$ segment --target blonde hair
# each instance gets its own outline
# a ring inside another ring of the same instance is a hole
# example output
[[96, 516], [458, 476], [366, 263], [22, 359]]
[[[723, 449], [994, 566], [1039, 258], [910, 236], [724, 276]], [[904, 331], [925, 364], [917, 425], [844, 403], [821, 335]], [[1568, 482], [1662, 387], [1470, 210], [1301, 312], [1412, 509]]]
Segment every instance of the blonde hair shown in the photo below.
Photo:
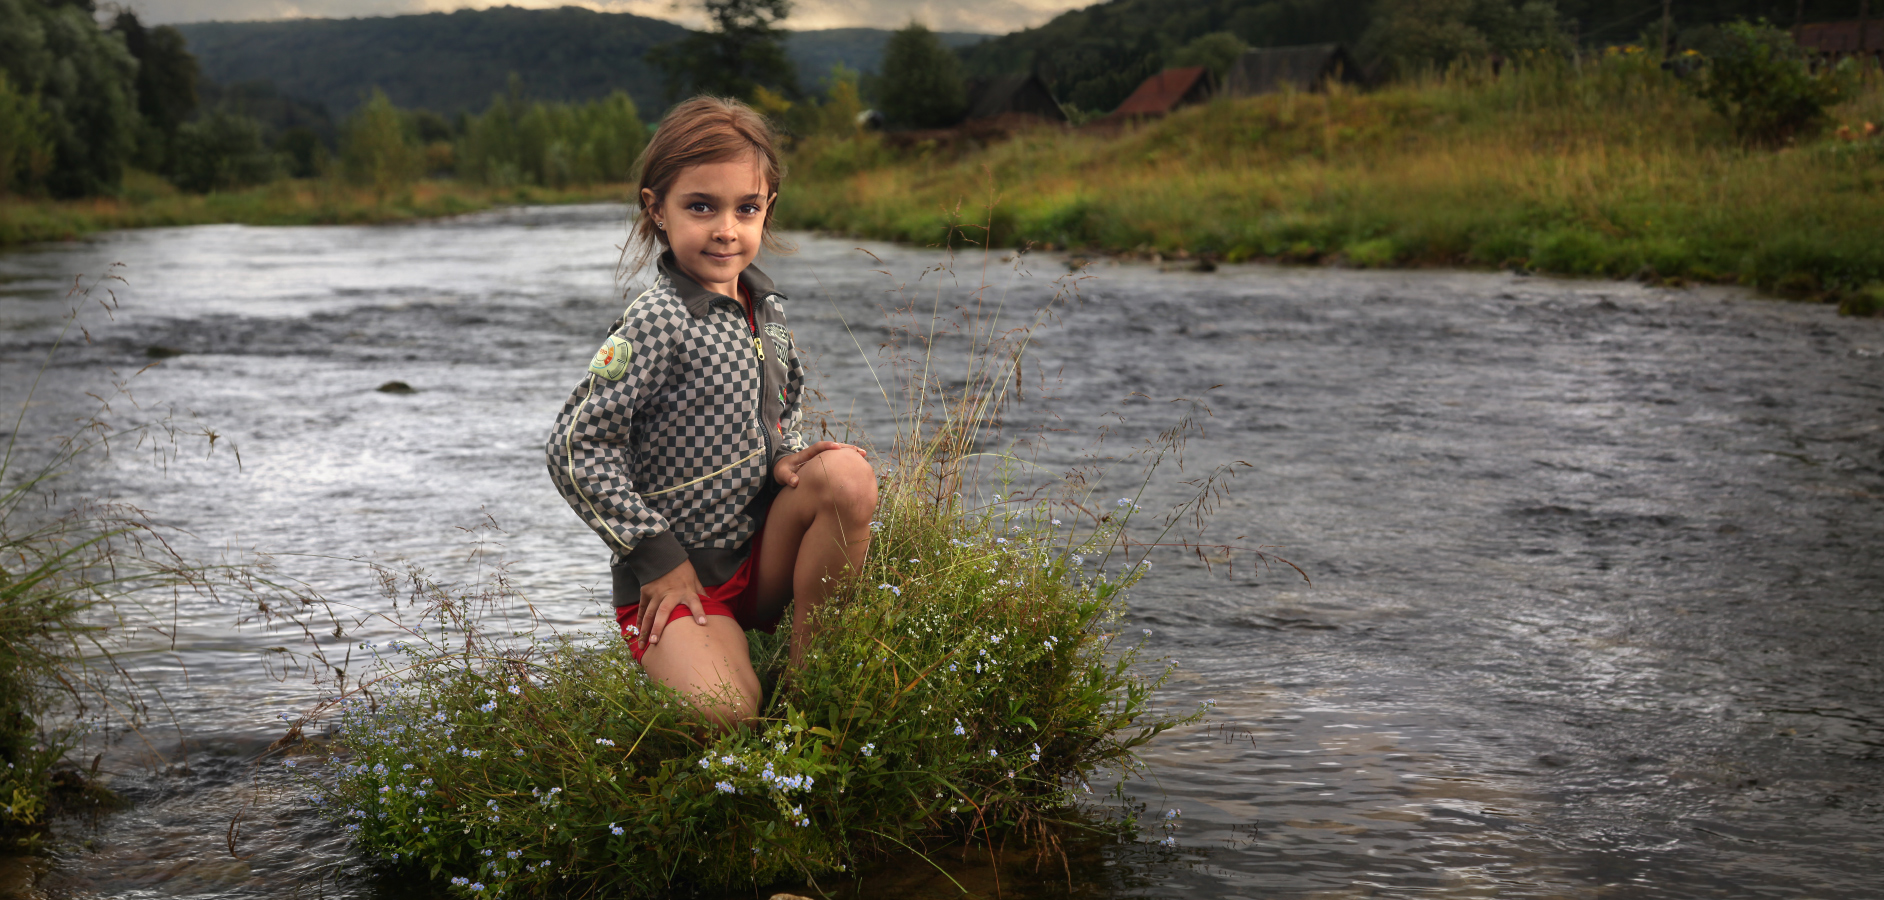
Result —
[[[653, 208], [642, 202], [643, 190], [653, 194], [653, 207], [658, 207], [679, 175], [690, 167], [734, 160], [752, 153], [757, 159], [770, 194], [778, 193], [784, 172], [767, 119], [740, 101], [700, 95], [670, 108], [637, 162], [638, 183], [635, 198], [642, 207], [639, 219], [632, 224], [630, 238], [624, 246], [619, 273], [625, 278], [639, 272], [654, 258], [668, 249], [667, 235], [654, 225]], [[792, 248], [777, 238], [772, 229], [773, 207], [768, 203], [763, 224], [762, 247], [782, 254]], [[635, 254], [632, 268], [626, 264], [631, 253]]]

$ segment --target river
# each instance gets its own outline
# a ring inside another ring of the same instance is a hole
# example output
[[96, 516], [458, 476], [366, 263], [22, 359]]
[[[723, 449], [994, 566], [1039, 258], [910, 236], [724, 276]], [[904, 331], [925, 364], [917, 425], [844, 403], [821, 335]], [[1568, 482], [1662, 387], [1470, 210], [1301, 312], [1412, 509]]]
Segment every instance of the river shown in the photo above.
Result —
[[[1027, 387], [1052, 393], [1006, 411], [1007, 432], [1039, 435], [1032, 451], [1048, 467], [1077, 460], [1103, 429], [1117, 448], [1148, 438], [1202, 397], [1211, 411], [1186, 449], [1186, 470], [1157, 473], [1144, 505], [1157, 509], [1211, 464], [1247, 460], [1207, 534], [1279, 553], [1311, 578], [1233, 552], [1230, 567], [1163, 552], [1129, 604], [1149, 650], [1178, 664], [1161, 703], [1218, 702], [1212, 722], [1160, 737], [1125, 792], [1153, 816], [1179, 808], [1173, 848], [1150, 826], [1139, 843], [1074, 846], [1070, 869], [1004, 866], [1002, 895], [1100, 897], [1856, 898], [1878, 896], [1884, 822], [1884, 324], [1723, 288], [1665, 289], [1514, 274], [1224, 266], [1210, 273], [1100, 261], [1028, 345]], [[85, 333], [57, 354], [25, 426], [30, 444], [90, 411], [109, 380], [172, 353], [132, 382], [145, 411], [168, 405], [219, 434], [215, 451], [185, 435], [166, 466], [131, 451], [68, 474], [65, 489], [134, 501], [200, 551], [257, 547], [334, 601], [370, 611], [379, 600], [360, 559], [413, 559], [450, 578], [467, 572], [468, 526], [494, 520], [514, 581], [558, 628], [602, 627], [605, 552], [550, 488], [539, 449], [548, 424], [623, 302], [614, 280], [623, 209], [597, 206], [499, 211], [442, 222], [383, 227], [150, 229], [0, 252], [0, 381], [11, 408], [45, 357], [75, 274], [119, 273], [117, 311], [84, 305]], [[343, 841], [249, 761], [309, 696], [301, 681], [270, 678], [260, 651], [283, 637], [234, 623], [238, 609], [192, 598], [177, 609], [178, 650], [139, 656], [138, 670], [164, 688], [175, 727], [151, 734], [168, 765], [121, 746], [104, 768], [132, 805], [92, 823], [64, 822], [48, 891], [70, 897], [409, 896], [411, 889], [351, 869]], [[948, 259], [939, 251], [795, 234], [798, 253], [767, 262], [827, 404], [870, 436], [886, 429], [883, 309], [913, 300], [950, 307], [985, 280], [1017, 321], [1051, 296], [1068, 267], [1062, 255]], [[865, 896], [950, 896], [955, 889], [931, 870], [897, 866], [866, 883]], [[974, 859], [949, 864], [963, 884], [992, 893], [994, 870]], [[121, 424], [151, 417], [120, 402], [106, 418]], [[398, 379], [414, 394], [375, 391]]]

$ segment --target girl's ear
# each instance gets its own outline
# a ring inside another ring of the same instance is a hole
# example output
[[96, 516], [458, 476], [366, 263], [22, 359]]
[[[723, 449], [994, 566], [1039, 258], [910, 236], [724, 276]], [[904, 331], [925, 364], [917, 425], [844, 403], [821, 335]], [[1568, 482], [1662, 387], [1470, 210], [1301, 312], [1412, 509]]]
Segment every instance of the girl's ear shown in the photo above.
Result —
[[641, 205], [644, 215], [654, 216], [658, 214], [659, 201], [655, 194], [651, 189], [643, 188], [640, 192], [640, 199]]

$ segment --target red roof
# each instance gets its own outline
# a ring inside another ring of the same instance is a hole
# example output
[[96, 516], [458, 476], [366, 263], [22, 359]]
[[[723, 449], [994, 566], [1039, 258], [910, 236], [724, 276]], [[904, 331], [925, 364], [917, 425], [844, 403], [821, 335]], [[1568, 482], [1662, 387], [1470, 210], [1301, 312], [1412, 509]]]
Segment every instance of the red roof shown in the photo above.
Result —
[[[1851, 54], [1859, 52], [1860, 44], [1859, 21], [1851, 21], [1800, 25], [1797, 42], [1801, 47], [1829, 54]], [[1884, 50], [1884, 19], [1873, 19], [1868, 22], [1866, 48], [1868, 53], [1876, 54]]]
[[[1166, 115], [1182, 103], [1199, 85], [1199, 81], [1207, 77], [1208, 70], [1203, 65], [1165, 70], [1152, 76], [1142, 83], [1109, 117], [1144, 116]], [[1199, 101], [1202, 96], [1189, 98]]]

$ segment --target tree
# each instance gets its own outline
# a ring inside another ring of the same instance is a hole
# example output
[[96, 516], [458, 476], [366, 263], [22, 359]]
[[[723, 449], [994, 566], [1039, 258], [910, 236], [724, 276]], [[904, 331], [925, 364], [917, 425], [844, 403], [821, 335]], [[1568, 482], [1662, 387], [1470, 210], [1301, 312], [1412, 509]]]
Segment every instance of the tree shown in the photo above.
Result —
[[927, 27], [913, 22], [892, 35], [886, 45], [877, 86], [879, 109], [891, 125], [916, 128], [937, 128], [951, 126], [960, 121], [966, 110], [966, 94], [959, 61]]
[[1456, 62], [1497, 56], [1514, 57], [1528, 53], [1547, 52], [1565, 53], [1570, 49], [1560, 14], [1550, 0], [1531, 0], [1515, 7], [1509, 0], [1380, 0], [1373, 9], [1373, 19], [1361, 41], [1362, 56], [1381, 62], [1391, 73], [1404, 77], [1426, 70], [1442, 70]]
[[5, 197], [12, 188], [30, 189], [37, 186], [52, 162], [52, 146], [47, 134], [49, 118], [40, 107], [36, 97], [18, 92], [4, 72], [0, 72], [0, 197]]
[[1206, 66], [1219, 81], [1224, 78], [1229, 69], [1247, 48], [1247, 44], [1231, 32], [1220, 31], [1206, 34], [1193, 40], [1179, 49], [1171, 58], [1171, 65], [1175, 67]]
[[692, 32], [680, 40], [657, 47], [648, 54], [648, 61], [664, 72], [670, 101], [685, 95], [706, 94], [751, 101], [761, 86], [790, 99], [801, 95], [796, 80], [796, 67], [784, 50], [784, 30], [777, 26], [791, 14], [792, 0], [703, 0], [704, 11], [712, 24], [711, 30]]
[[137, 155], [140, 164], [154, 171], [167, 171], [172, 164], [171, 148], [179, 129], [198, 105], [197, 87], [199, 72], [197, 60], [187, 51], [184, 36], [171, 25], [146, 30], [133, 11], [124, 10], [115, 19], [111, 31], [121, 36], [127, 49], [138, 62], [136, 85], [137, 107], [143, 122]]
[[372, 187], [381, 203], [392, 192], [408, 184], [419, 176], [422, 163], [421, 151], [406, 130], [407, 119], [382, 91], [374, 88], [367, 102], [346, 122], [340, 150], [341, 165], [346, 178], [354, 184]]
[[123, 167], [133, 151], [139, 122], [135, 104], [137, 64], [120, 39], [101, 30], [93, 19], [89, 3], [46, 4], [33, 0], [0, 0], [0, 68], [20, 93], [38, 96], [38, 105], [47, 117], [45, 134], [52, 147], [52, 160], [44, 176], [43, 186], [56, 196], [75, 197], [110, 192], [121, 182]]
[[268, 182], [279, 176], [281, 167], [278, 158], [264, 145], [261, 124], [252, 118], [219, 109], [208, 115], [180, 126], [175, 137], [172, 180], [179, 188], [200, 193], [235, 189]]

